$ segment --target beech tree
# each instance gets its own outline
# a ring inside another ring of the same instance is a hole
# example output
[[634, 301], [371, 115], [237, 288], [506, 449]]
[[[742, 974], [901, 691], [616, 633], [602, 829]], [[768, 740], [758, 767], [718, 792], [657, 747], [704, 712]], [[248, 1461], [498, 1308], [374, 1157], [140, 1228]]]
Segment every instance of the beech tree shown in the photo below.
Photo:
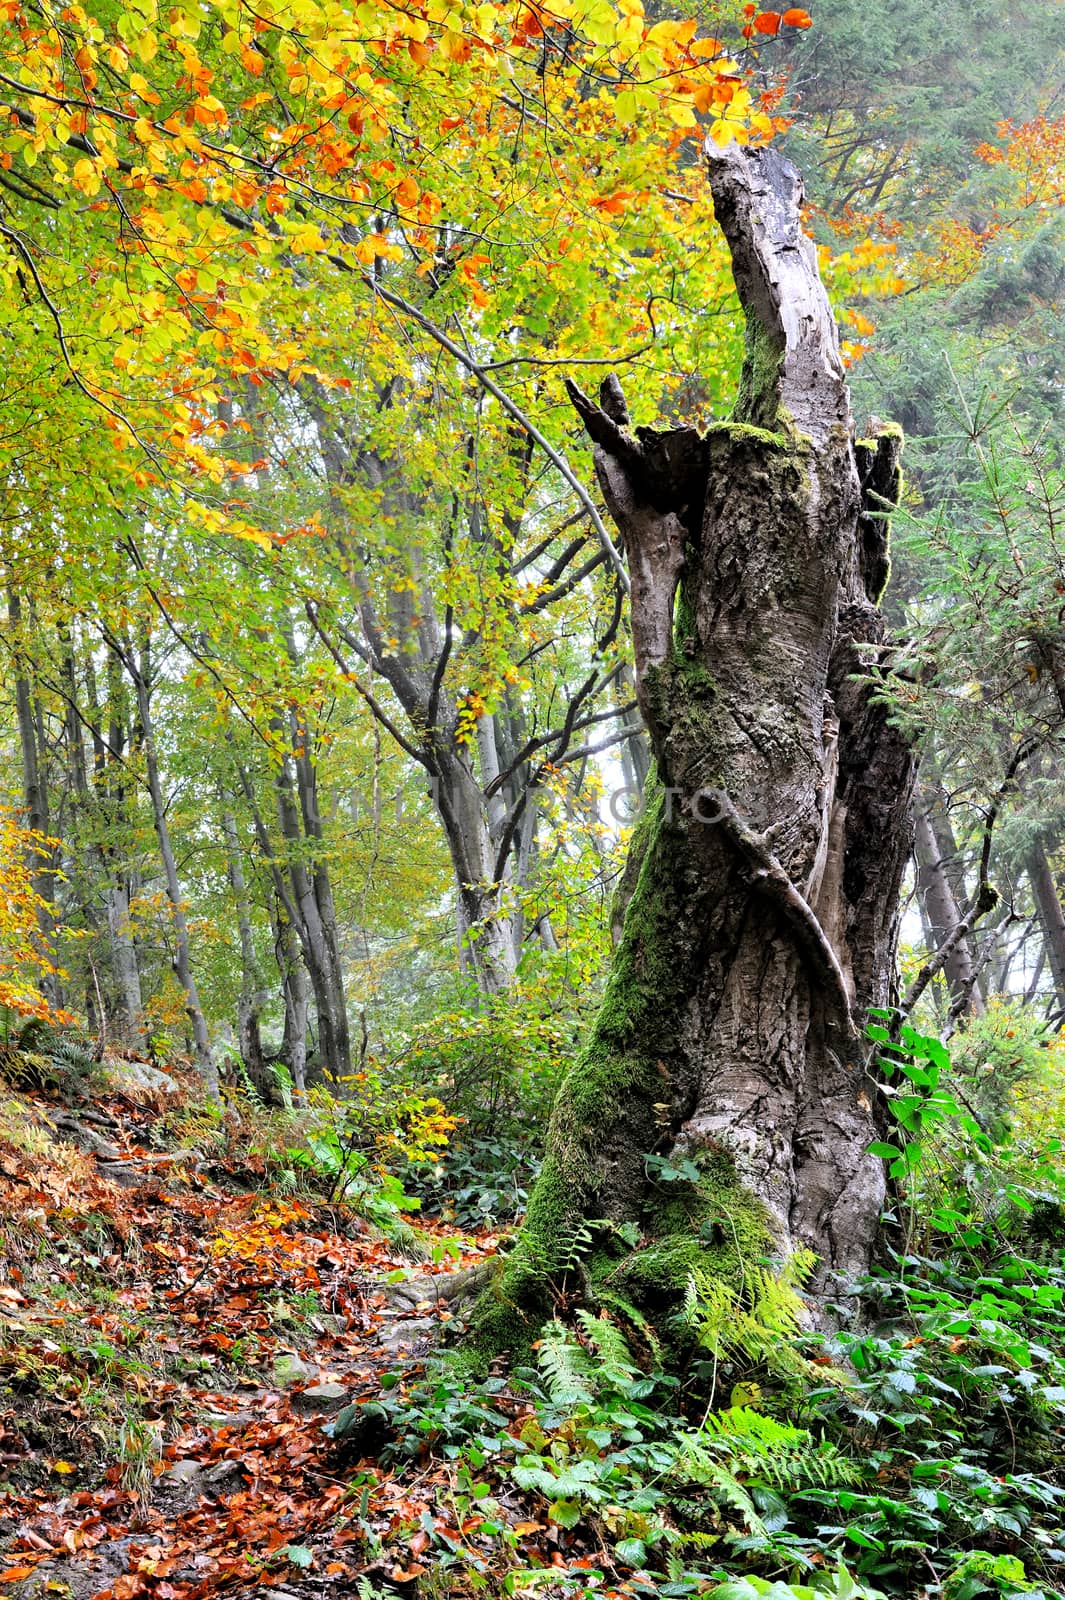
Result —
[[[868, 1150], [879, 1129], [878, 1091], [861, 1033], [867, 1010], [891, 1000], [901, 880], [909, 846], [913, 755], [877, 693], [886, 642], [877, 604], [887, 577], [885, 512], [898, 495], [899, 431], [856, 442], [835, 322], [800, 220], [801, 184], [794, 166], [771, 150], [743, 151], [709, 149], [710, 183], [746, 320], [746, 351], [733, 420], [706, 430], [632, 428], [618, 379], [605, 380], [597, 406], [570, 381], [568, 393], [594, 443], [597, 478], [623, 542], [630, 574], [637, 696], [658, 769], [631, 850], [623, 931], [592, 1033], [558, 1094], [545, 1161], [515, 1253], [475, 1315], [476, 1337], [497, 1350], [522, 1342], [566, 1284], [655, 1311], [678, 1301], [697, 1266], [742, 1285], [745, 1267], [804, 1248], [817, 1254], [811, 1289], [819, 1297], [867, 1264], [885, 1194], [882, 1161]], [[668, 1188], [654, 1180], [663, 1160], [672, 1166]]]

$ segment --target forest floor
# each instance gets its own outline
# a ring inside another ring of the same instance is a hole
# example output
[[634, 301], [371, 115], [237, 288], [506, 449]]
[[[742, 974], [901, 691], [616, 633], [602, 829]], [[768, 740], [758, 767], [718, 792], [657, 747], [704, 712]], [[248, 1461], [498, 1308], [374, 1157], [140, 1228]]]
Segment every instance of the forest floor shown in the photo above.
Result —
[[[425, 1455], [398, 1472], [381, 1469], [371, 1426], [342, 1447], [324, 1429], [344, 1405], [365, 1403], [410, 1381], [450, 1313], [433, 1282], [493, 1254], [498, 1240], [419, 1223], [424, 1260], [417, 1264], [352, 1212], [295, 1194], [271, 1194], [263, 1161], [239, 1137], [198, 1149], [194, 1114], [151, 1093], [110, 1092], [70, 1108], [25, 1093], [0, 1095], [0, 1592], [16, 1600], [158, 1597], [162, 1600], [204, 1600], [217, 1594], [253, 1594], [280, 1600], [329, 1594], [427, 1593], [420, 1556], [430, 1543], [475, 1552], [482, 1516], [456, 1505], [448, 1461]], [[528, 1553], [551, 1566], [550, 1530], [529, 1519], [528, 1505], [493, 1503], [493, 1516], [549, 1543]]]

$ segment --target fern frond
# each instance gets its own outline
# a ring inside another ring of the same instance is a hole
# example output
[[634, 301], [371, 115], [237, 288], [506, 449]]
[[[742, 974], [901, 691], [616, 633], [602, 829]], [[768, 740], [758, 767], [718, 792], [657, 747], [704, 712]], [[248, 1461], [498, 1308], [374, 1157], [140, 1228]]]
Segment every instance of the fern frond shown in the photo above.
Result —
[[781, 1273], [753, 1265], [746, 1268], [743, 1295], [725, 1280], [695, 1268], [690, 1275], [683, 1318], [697, 1339], [717, 1360], [730, 1355], [743, 1357], [787, 1378], [807, 1378], [811, 1368], [796, 1346], [796, 1337], [808, 1321], [808, 1311], [794, 1285], [810, 1273], [813, 1253], [799, 1250]]
[[747, 1480], [756, 1478], [786, 1493], [805, 1488], [840, 1487], [860, 1482], [862, 1475], [861, 1467], [829, 1442], [816, 1440], [807, 1430], [786, 1424], [746, 1406], [735, 1406], [707, 1415], [702, 1428], [702, 1447], [713, 1457], [726, 1460], [732, 1474], [742, 1473]]
[[701, 1530], [692, 1530], [679, 1533], [675, 1542], [683, 1546], [699, 1549], [707, 1549], [720, 1542], [722, 1535]]
[[662, 1352], [662, 1343], [654, 1327], [643, 1313], [625, 1297], [613, 1291], [599, 1291], [599, 1299], [602, 1304], [617, 1313], [635, 1329], [645, 1340], [652, 1358], [656, 1364], [660, 1363]]
[[563, 1228], [558, 1239], [548, 1249], [522, 1235], [518, 1246], [536, 1272], [543, 1276], [560, 1275], [572, 1272], [593, 1243], [593, 1230], [589, 1223], [581, 1219]]
[[597, 1317], [585, 1310], [580, 1310], [577, 1315], [586, 1337], [600, 1358], [603, 1377], [610, 1383], [616, 1386], [626, 1384], [640, 1373], [632, 1358], [628, 1345], [620, 1328], [606, 1316]]
[[592, 1402], [593, 1388], [590, 1380], [591, 1366], [588, 1356], [576, 1339], [556, 1318], [543, 1328], [538, 1349], [538, 1363], [545, 1380], [551, 1401], [559, 1405], [573, 1405]]
[[757, 1536], [766, 1537], [767, 1529], [744, 1486], [725, 1463], [715, 1458], [697, 1434], [685, 1434], [679, 1440], [676, 1460], [670, 1471], [670, 1476], [701, 1485], [717, 1495], [724, 1504], [740, 1514], [747, 1529]]
[[707, 1414], [703, 1430], [720, 1440], [731, 1441], [755, 1441], [769, 1450], [778, 1449], [790, 1449], [809, 1440], [811, 1436], [806, 1430], [779, 1421], [746, 1405], [727, 1407], [718, 1412]]

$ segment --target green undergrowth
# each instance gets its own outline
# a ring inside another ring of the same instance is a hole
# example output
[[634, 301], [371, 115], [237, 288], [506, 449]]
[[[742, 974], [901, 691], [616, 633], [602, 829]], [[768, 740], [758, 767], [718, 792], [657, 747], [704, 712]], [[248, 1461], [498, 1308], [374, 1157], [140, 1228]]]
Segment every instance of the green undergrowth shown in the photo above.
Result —
[[[518, 1489], [534, 1499], [534, 1514], [574, 1561], [558, 1592], [580, 1597], [624, 1582], [627, 1594], [713, 1594], [713, 1583], [747, 1581], [722, 1595], [838, 1593], [973, 1600], [985, 1596], [1060, 1595], [1065, 1563], [1065, 1272], [1059, 1262], [985, 1248], [947, 1259], [897, 1256], [860, 1286], [872, 1326], [825, 1339], [802, 1334], [793, 1312], [794, 1288], [765, 1267], [758, 1295], [746, 1302], [694, 1277], [681, 1315], [696, 1338], [683, 1368], [623, 1330], [613, 1315], [584, 1313], [545, 1325], [532, 1363], [473, 1385], [446, 1365], [411, 1386], [398, 1380], [383, 1402], [399, 1432], [391, 1449], [395, 1463], [441, 1453], [480, 1490], [482, 1516]], [[515, 1565], [518, 1553], [506, 1551], [499, 1566]], [[587, 1549], [604, 1552], [589, 1570]]]
[[[756, 1218], [740, 1247], [744, 1272], [730, 1273], [719, 1172], [655, 1157], [669, 1234], [658, 1242], [633, 1231], [614, 1241], [590, 1223], [572, 1248], [573, 1270], [544, 1292], [547, 1318], [534, 1345], [471, 1384], [468, 1369], [445, 1362], [412, 1383], [399, 1376], [381, 1400], [393, 1429], [393, 1464], [444, 1456], [498, 1545], [496, 1559], [472, 1570], [460, 1552], [439, 1550], [438, 1559], [495, 1593], [493, 1574], [508, 1573], [503, 1593], [535, 1592], [540, 1577], [554, 1596], [716, 1594], [719, 1600], [835, 1595], [906, 1600], [975, 1600], [1065, 1596], [1065, 1214], [1057, 1040], [1030, 1036], [1003, 1084], [1002, 1020], [991, 1018], [958, 1041], [956, 1066], [936, 1039], [876, 1025], [886, 1095], [897, 1131], [885, 1148], [895, 1187], [881, 1258], [864, 1281], [842, 1285], [835, 1332], [811, 1334], [801, 1292], [814, 1260], [800, 1253], [785, 1266], [767, 1256]], [[661, 1272], [670, 1289], [658, 1324], [643, 1317], [637, 1292]], [[518, 1493], [531, 1504], [529, 1527], [544, 1531], [518, 1542], [502, 1510]]]

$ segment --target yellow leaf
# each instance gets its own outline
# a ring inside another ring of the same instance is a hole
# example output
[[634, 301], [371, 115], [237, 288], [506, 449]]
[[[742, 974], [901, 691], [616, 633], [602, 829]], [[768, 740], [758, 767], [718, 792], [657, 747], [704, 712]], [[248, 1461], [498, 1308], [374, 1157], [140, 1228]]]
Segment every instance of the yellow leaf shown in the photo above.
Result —
[[75, 163], [72, 179], [74, 186], [87, 196], [91, 197], [98, 193], [101, 187], [101, 180], [95, 163], [91, 159], [85, 158]]
[[63, 1475], [67, 1475], [75, 1473], [76, 1467], [68, 1461], [60, 1459], [53, 1462], [51, 1469], [54, 1474]]
[[290, 237], [290, 247], [294, 253], [313, 253], [321, 251], [326, 247], [318, 228], [312, 224], [305, 224], [296, 229]]

